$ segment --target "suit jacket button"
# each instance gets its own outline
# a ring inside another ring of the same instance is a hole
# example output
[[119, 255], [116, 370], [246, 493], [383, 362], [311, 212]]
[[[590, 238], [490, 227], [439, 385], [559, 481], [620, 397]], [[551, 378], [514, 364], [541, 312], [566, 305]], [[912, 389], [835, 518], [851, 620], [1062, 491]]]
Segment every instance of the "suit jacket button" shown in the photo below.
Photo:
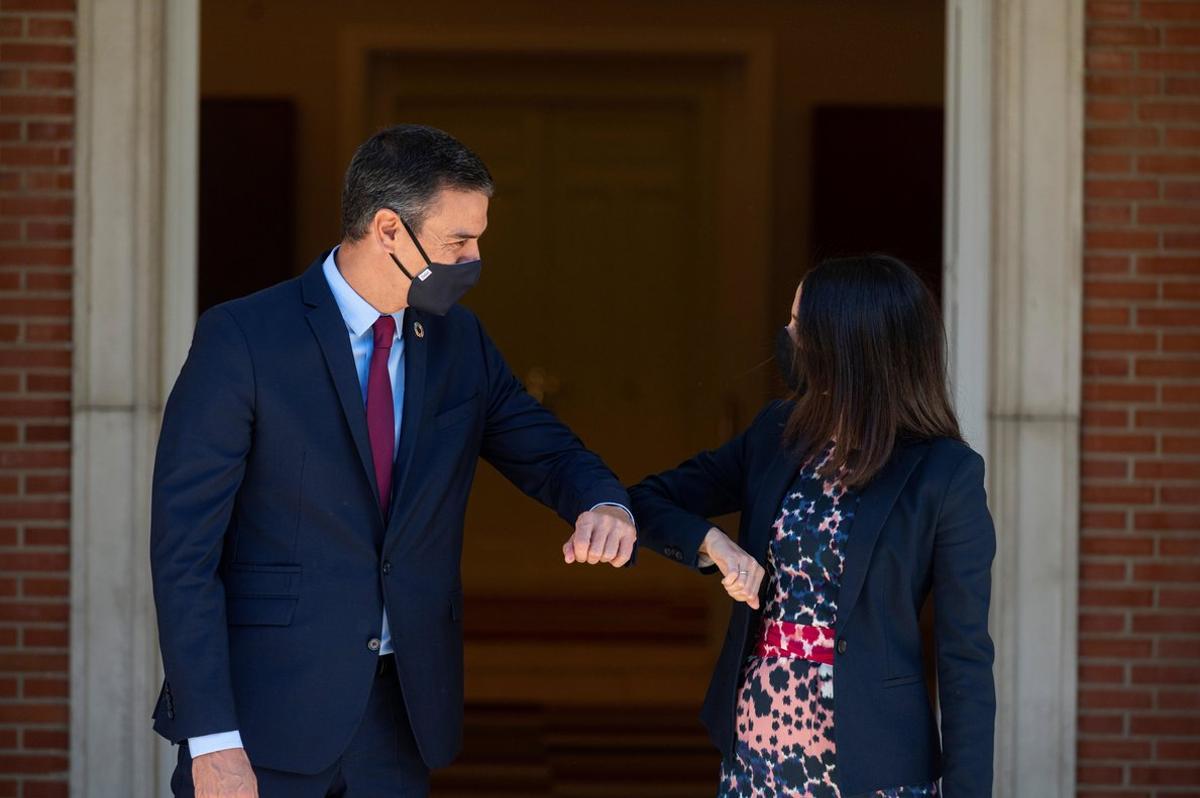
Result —
[[845, 655], [847, 648], [847, 644], [846, 639], [842, 638], [838, 640], [836, 649], [838, 654]]
[[377, 638], [372, 638], [367, 642], [367, 647], [370, 651], [375, 652], [379, 652], [381, 645], [381, 641]]
[[382, 564], [382, 571], [384, 575], [390, 574], [392, 567], [390, 561], [384, 561]]

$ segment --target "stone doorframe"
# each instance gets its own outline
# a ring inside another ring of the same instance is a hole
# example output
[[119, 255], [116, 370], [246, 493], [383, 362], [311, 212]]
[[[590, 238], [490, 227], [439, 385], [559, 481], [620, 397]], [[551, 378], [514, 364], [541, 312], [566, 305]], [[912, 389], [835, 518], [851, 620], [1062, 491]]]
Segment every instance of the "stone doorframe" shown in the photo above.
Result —
[[[1081, 304], [1083, 0], [947, 0], [946, 315], [956, 396], [966, 435], [988, 459], [990, 499], [998, 530], [992, 627], [997, 646], [997, 796], [1074, 795]], [[199, 0], [93, 0], [80, 4], [78, 49], [72, 504], [71, 725], [71, 795], [77, 798], [165, 795], [171, 751], [149, 731], [149, 715], [159, 676], [147, 558], [150, 471], [162, 404], [186, 353], [195, 319], [199, 18]]]
[[78, 7], [75, 239], [71, 561], [71, 795], [98, 798], [121, 795], [149, 798], [170, 793], [161, 777], [163, 749], [151, 731], [149, 717], [160, 674], [148, 566], [149, 490], [153, 454], [163, 399], [187, 351], [195, 319], [199, 0], [85, 0]]
[[997, 726], [995, 795], [999, 798], [1075, 795], [1079, 475], [1081, 369], [1084, 1], [1080, 0], [949, 0], [947, 7], [947, 122], [945, 246], [946, 316], [956, 397], [969, 441], [987, 457], [989, 501], [996, 522], [998, 551], [993, 573], [992, 632], [996, 645]]

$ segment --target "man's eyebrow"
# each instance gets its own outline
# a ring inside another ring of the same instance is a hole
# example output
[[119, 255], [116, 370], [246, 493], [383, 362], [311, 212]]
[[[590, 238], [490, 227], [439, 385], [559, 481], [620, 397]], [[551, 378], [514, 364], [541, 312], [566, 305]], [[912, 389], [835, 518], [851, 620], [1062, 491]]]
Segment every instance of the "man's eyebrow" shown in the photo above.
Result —
[[461, 230], [450, 233], [446, 238], [453, 239], [474, 239], [479, 237], [479, 234], [467, 231]]

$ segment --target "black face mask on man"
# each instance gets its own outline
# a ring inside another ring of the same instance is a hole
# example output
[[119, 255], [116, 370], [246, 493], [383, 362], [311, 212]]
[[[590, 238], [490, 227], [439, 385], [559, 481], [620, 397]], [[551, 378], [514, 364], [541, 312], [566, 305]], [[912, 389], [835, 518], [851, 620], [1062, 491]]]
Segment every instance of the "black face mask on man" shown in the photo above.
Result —
[[786, 325], [777, 332], [775, 344], [775, 359], [777, 367], [787, 387], [798, 394], [803, 394], [807, 386], [802, 374], [798, 373], [796, 359], [796, 346]]
[[432, 263], [408, 223], [401, 218], [402, 224], [426, 264], [426, 268], [415, 276], [409, 273], [393, 253], [388, 253], [396, 265], [412, 282], [408, 297], [408, 305], [417, 310], [443, 317], [478, 281], [481, 273], [481, 259], [453, 264]]

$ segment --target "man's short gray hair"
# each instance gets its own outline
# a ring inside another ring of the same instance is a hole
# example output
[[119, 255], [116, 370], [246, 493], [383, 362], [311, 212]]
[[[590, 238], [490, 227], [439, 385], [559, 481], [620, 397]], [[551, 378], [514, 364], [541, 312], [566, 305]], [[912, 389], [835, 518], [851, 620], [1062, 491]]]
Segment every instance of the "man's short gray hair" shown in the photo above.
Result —
[[494, 189], [492, 177], [480, 158], [450, 134], [429, 126], [404, 124], [387, 128], [375, 134], [358, 148], [346, 172], [342, 196], [342, 233], [345, 240], [356, 241], [366, 236], [377, 211], [387, 208], [393, 211], [415, 230], [420, 230], [436, 194], [443, 189], [478, 191], [490, 197]]

